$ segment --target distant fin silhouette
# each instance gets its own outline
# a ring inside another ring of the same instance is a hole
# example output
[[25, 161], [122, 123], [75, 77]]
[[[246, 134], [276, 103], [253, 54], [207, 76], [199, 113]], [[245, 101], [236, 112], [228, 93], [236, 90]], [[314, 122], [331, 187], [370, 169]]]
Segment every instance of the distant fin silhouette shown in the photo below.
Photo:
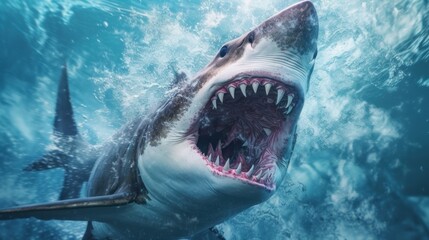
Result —
[[55, 116], [54, 123], [54, 134], [58, 134], [63, 137], [68, 136], [78, 136], [78, 131], [73, 116], [73, 111], [70, 99], [70, 93], [69, 89], [67, 69], [66, 65], [63, 65], [60, 81], [58, 88], [56, 106]]
[[91, 169], [96, 159], [93, 155], [92, 148], [83, 142], [78, 132], [76, 124], [73, 115], [73, 111], [70, 99], [70, 94], [68, 80], [67, 68], [64, 64], [62, 71], [57, 94], [56, 107], [53, 130], [55, 150], [51, 150], [45, 154], [39, 159], [24, 168], [25, 171], [39, 171], [62, 167], [65, 171], [63, 186], [58, 200], [75, 198], [79, 197], [83, 183], [88, 180]]

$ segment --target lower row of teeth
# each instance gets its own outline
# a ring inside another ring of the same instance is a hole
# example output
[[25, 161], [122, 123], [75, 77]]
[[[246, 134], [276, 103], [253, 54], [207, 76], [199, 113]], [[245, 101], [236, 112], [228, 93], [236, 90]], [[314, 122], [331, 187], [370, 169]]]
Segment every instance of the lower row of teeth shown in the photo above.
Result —
[[254, 175], [255, 171], [255, 166], [252, 164], [251, 168], [246, 172], [242, 172], [242, 166], [241, 161], [239, 164], [236, 169], [231, 169], [230, 164], [230, 159], [228, 159], [223, 167], [220, 165], [220, 158], [221, 157], [217, 156], [216, 159], [213, 159], [211, 153], [208, 157], [208, 161], [212, 164], [214, 164], [214, 166], [219, 167], [221, 167], [217, 169], [220, 170], [225, 173], [233, 173], [233, 174], [238, 176], [245, 177], [248, 179], [258, 181], [262, 181], [260, 182], [267, 180], [270, 176], [270, 174], [266, 172], [261, 171], [256, 175]]
[[[217, 100], [218, 98], [221, 103], [223, 103], [224, 95], [226, 93], [226, 89], [220, 89], [211, 100], [213, 109], [217, 109]], [[293, 109], [294, 105], [292, 103], [293, 97], [294, 99], [294, 94], [292, 93], [288, 93], [287, 96], [287, 102], [285, 106], [284, 105], [285, 110], [285, 114], [289, 114]], [[278, 105], [283, 98], [285, 94], [285, 89], [279, 86], [278, 88], [277, 86], [277, 92], [276, 105]], [[243, 96], [247, 97], [246, 93], [246, 89], [249, 84], [246, 82], [242, 82], [239, 86]], [[235, 96], [235, 91], [236, 87], [234, 85], [230, 85], [229, 87], [228, 85], [228, 92], [234, 100]], [[254, 93], [258, 93], [257, 92], [260, 85], [260, 82], [256, 81], [254, 81], [251, 83]], [[267, 97], [273, 85], [272, 83], [266, 83], [262, 86], [264, 86]]]

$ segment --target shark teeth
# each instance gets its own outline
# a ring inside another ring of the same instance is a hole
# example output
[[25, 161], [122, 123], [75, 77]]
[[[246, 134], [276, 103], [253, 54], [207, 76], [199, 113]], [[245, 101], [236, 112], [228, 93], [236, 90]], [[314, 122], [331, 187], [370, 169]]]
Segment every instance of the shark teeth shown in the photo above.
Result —
[[[213, 172], [214, 171], [220, 175], [226, 175], [231, 177], [240, 179], [244, 181], [251, 182], [255, 183], [259, 185], [272, 186], [273, 182], [273, 168], [266, 165], [262, 167], [256, 164], [252, 164], [249, 169], [247, 164], [244, 155], [240, 152], [237, 157], [234, 161], [229, 157], [225, 162], [222, 156], [222, 147], [226, 144], [222, 144], [219, 140], [214, 150], [211, 143], [209, 143], [208, 148], [208, 152], [206, 157], [207, 164], [211, 166]], [[243, 171], [243, 168], [248, 169], [247, 171]], [[268, 129], [264, 129], [265, 132]]]
[[213, 109], [217, 109], [217, 104], [216, 99], [213, 99], [212, 102]]
[[266, 95], [268, 95], [270, 90], [272, 86], [272, 84], [268, 83], [266, 84], [265, 85], [265, 89]]
[[272, 130], [267, 128], [263, 128], [264, 131], [267, 136], [270, 136], [272, 132]]
[[217, 166], [220, 166], [220, 158], [221, 157], [217, 156], [215, 163]]
[[249, 171], [245, 174], [247, 178], [250, 178], [252, 175], [254, 171], [254, 165], [252, 165]]
[[257, 90], [259, 86], [259, 82], [254, 82], [253, 81], [252, 86], [254, 93], [257, 93]]
[[[223, 87], [219, 89], [216, 93], [211, 99], [212, 109], [218, 109], [217, 99], [223, 104], [225, 100], [225, 94], [229, 92], [230, 98], [236, 99], [236, 97], [240, 98], [245, 97], [245, 98], [249, 97], [248, 94], [253, 95], [258, 93], [258, 88], [263, 87], [268, 98], [267, 101], [269, 103], [273, 103], [280, 108], [284, 109], [283, 113], [287, 115], [291, 113], [294, 107], [295, 94], [290, 92], [290, 90], [286, 85], [282, 85], [278, 82], [272, 80], [255, 78], [253, 79], [246, 79], [242, 78], [233, 83], [229, 83], [228, 87]], [[241, 92], [241, 95], [235, 97], [235, 91], [238, 86]], [[277, 93], [270, 93], [271, 89], [274, 85]], [[247, 86], [250, 85], [253, 91], [247, 93]]]
[[230, 94], [233, 99], [236, 97], [234, 96], [235, 94], [235, 87], [231, 86], [228, 88]]
[[219, 92], [217, 95], [221, 103], [223, 103], [224, 95], [224, 93], [223, 92]]
[[244, 97], [248, 97], [246, 95], [246, 84], [242, 83], [244, 84], [240, 84], [240, 89]]
[[[205, 155], [205, 160], [210, 170], [219, 176], [227, 176], [235, 179], [239, 179], [245, 182], [267, 187], [275, 187], [274, 180], [275, 169], [273, 163], [277, 162], [277, 157], [275, 153], [264, 154], [264, 153], [255, 152], [255, 149], [260, 147], [260, 143], [266, 143], [277, 140], [277, 137], [282, 135], [282, 129], [267, 116], [263, 115], [260, 119], [256, 118], [248, 121], [255, 121], [254, 134], [249, 134], [243, 131], [242, 127], [234, 125], [231, 129], [227, 128], [221, 124], [212, 123], [211, 129], [209, 133], [202, 133], [210, 139], [209, 143], [203, 141], [200, 149]], [[273, 79], [255, 77], [251, 78], [241, 77], [230, 81], [225, 85], [220, 87], [211, 97], [206, 106], [208, 111], [208, 117], [215, 116], [222, 122], [222, 116], [234, 115], [231, 111], [245, 110], [247, 115], [252, 113], [250, 112], [267, 107], [266, 111], [276, 111], [275, 116], [279, 116], [278, 121], [287, 121], [288, 117], [299, 102], [298, 94], [294, 87]], [[278, 115], [278, 113], [283, 114], [284, 118]], [[236, 88], [241, 89], [236, 94]]]
[[260, 171], [258, 175], [255, 176], [256, 181], [257, 180], [260, 180], [262, 175], [262, 171]]
[[230, 170], [230, 159], [228, 159], [225, 164], [223, 170], [224, 171], [226, 171]]
[[[244, 177], [248, 179], [252, 179], [252, 176], [255, 171], [255, 165], [252, 164], [251, 168], [246, 172], [242, 172], [243, 168], [243, 164], [242, 163], [246, 161], [241, 153], [237, 158], [238, 164], [238, 165], [234, 164], [236, 165], [236, 169], [235, 170], [231, 167], [231, 160], [229, 157], [223, 165], [222, 163], [223, 159], [222, 156], [221, 143], [220, 141], [217, 145], [216, 149], [213, 149], [212, 145], [210, 143], [209, 146], [207, 160], [207, 162], [211, 164], [217, 168], [217, 169], [223, 173], [229, 174], [233, 174]], [[230, 171], [230, 170], [234, 170], [234, 171]]]
[[292, 105], [290, 106], [286, 109], [286, 110], [285, 114], [288, 115], [290, 114], [294, 106]]
[[285, 93], [285, 91], [286, 90], [279, 88], [277, 93], [277, 97], [276, 104], [277, 105], [279, 104]]
[[288, 94], [287, 99], [287, 103], [285, 107], [285, 108], [289, 108], [290, 104], [291, 104], [294, 97], [294, 94]]
[[241, 174], [242, 166], [241, 162], [240, 162], [236, 170], [235, 169], [236, 174]]

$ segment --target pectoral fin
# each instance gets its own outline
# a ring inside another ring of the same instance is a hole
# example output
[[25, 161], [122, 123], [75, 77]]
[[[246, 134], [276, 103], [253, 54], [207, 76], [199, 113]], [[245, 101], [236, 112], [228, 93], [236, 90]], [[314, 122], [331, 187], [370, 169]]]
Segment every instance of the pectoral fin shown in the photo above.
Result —
[[44, 220], [65, 220], [88, 221], [94, 220], [97, 221], [102, 221], [106, 219], [120, 211], [122, 207], [135, 201], [135, 194], [131, 193], [120, 193], [111, 195], [74, 199], [65, 200], [49, 203], [29, 205], [22, 206], [1, 210], [0, 211], [0, 220], [6, 220], [22, 218], [28, 218], [32, 217]]

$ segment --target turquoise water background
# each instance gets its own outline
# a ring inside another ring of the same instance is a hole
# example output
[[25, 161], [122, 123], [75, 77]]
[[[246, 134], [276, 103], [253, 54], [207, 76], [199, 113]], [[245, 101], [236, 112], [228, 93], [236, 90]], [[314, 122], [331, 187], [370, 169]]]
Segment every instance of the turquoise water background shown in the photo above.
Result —
[[[306, 103], [301, 116], [296, 149], [284, 184], [270, 200], [238, 215], [219, 226], [227, 239], [403, 239], [407, 238], [428, 239], [429, 213], [429, 4], [428, 0], [352, 1], [314, 0], [320, 20], [319, 52]], [[183, 71], [191, 76], [211, 60], [223, 43], [240, 35], [295, 1], [208, 0], [204, 1], [104, 1], [28, 0], [22, 1], [2, 0], [0, 4], [0, 207], [56, 200], [62, 183], [63, 170], [29, 173], [23, 172], [22, 168], [43, 154], [50, 147], [57, 85], [62, 63], [68, 64], [71, 96], [78, 128], [84, 139], [94, 145], [109, 138], [121, 125], [140, 114], [152, 111], [163, 99], [173, 77], [173, 68]], [[44, 222], [30, 219], [5, 222], [0, 222], [0, 239], [80, 239], [86, 223], [55, 221]]]

